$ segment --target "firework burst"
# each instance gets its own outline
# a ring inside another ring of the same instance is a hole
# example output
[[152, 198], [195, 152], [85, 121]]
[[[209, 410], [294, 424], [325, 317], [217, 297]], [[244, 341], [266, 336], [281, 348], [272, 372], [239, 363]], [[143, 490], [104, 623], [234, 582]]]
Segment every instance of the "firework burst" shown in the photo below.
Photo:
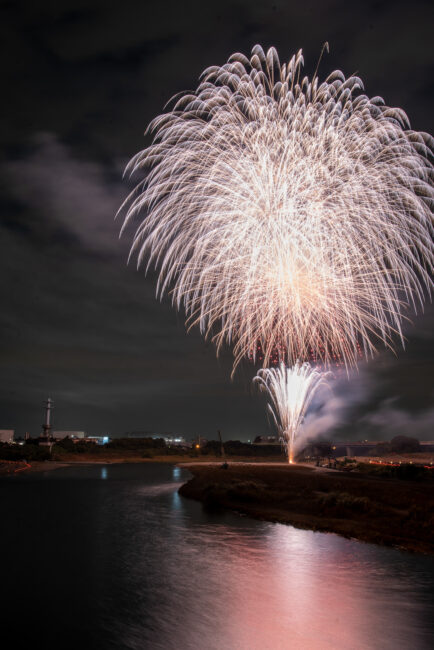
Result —
[[294, 453], [294, 444], [305, 414], [318, 388], [326, 382], [327, 373], [323, 373], [316, 370], [307, 363], [301, 363], [297, 361], [292, 368], [288, 368], [282, 362], [278, 368], [260, 369], [254, 380], [259, 386], [261, 390], [267, 393], [269, 401], [268, 408], [275, 424], [281, 441], [284, 445], [288, 456], [289, 463], [293, 463]]
[[345, 78], [341, 71], [335, 71], [323, 82], [302, 76], [302, 51], [281, 65], [274, 47], [266, 53], [256, 45], [250, 58], [235, 53], [224, 66], [207, 68], [196, 91], [176, 99], [172, 110], [154, 119], [149, 128], [154, 135], [153, 144], [130, 160], [128, 172], [145, 171], [145, 177], [126, 201], [127, 209], [124, 227], [139, 213], [145, 216], [135, 235], [131, 255], [137, 255], [139, 264], [159, 268], [158, 296], [171, 290], [174, 306], [185, 309], [190, 327], [198, 324], [203, 334], [213, 337], [218, 349], [225, 343], [233, 345], [235, 364], [260, 346], [265, 367], [278, 349], [280, 359], [292, 365], [298, 359], [316, 358], [326, 365], [338, 357], [348, 366], [356, 364], [359, 345], [366, 356], [372, 355], [379, 341], [390, 347], [394, 336], [402, 340], [402, 321], [406, 308], [422, 304], [424, 289], [430, 290], [433, 252], [432, 231], [432, 137], [410, 130], [405, 112], [385, 106], [381, 97], [368, 98], [358, 77]]

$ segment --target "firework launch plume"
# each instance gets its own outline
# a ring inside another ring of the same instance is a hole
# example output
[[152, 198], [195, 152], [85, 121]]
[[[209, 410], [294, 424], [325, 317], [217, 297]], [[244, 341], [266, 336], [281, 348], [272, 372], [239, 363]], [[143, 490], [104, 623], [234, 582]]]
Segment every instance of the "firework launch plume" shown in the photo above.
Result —
[[373, 354], [379, 341], [391, 348], [394, 337], [402, 340], [402, 322], [407, 308], [423, 304], [424, 291], [432, 289], [433, 230], [432, 139], [428, 134], [411, 131], [406, 114], [400, 108], [388, 108], [380, 97], [366, 97], [361, 79], [335, 71], [321, 84], [316, 74], [311, 80], [302, 76], [303, 59], [301, 50], [287, 63], [281, 63], [274, 47], [266, 52], [257, 44], [249, 58], [239, 53], [232, 55], [226, 64], [206, 69], [195, 92], [177, 97], [170, 111], [154, 119], [149, 128], [154, 137], [152, 144], [133, 158], [126, 169], [131, 173], [141, 170], [146, 175], [127, 200], [124, 227], [140, 213], [144, 217], [135, 235], [131, 253], [142, 265], [159, 268], [158, 296], [171, 291], [174, 306], [185, 309], [190, 326], [198, 324], [203, 334], [213, 337], [218, 350], [225, 342], [234, 346], [235, 366], [243, 356], [255, 355], [259, 343], [265, 367], [277, 349], [281, 360], [289, 364], [313, 358], [327, 365], [339, 358], [347, 367], [356, 364], [359, 346], [366, 357]]
[[292, 368], [288, 368], [282, 362], [278, 368], [260, 369], [254, 380], [259, 386], [262, 391], [266, 392], [269, 400], [268, 409], [277, 428], [280, 440], [284, 444], [290, 464], [294, 460], [294, 444], [305, 414], [316, 391], [326, 380], [327, 373], [320, 372], [311, 367], [309, 363], [301, 363], [297, 361]]

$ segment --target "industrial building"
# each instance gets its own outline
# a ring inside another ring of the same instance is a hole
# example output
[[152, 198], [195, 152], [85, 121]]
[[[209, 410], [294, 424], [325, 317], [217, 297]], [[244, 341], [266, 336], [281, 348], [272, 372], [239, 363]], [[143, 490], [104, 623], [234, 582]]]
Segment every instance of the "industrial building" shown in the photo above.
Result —
[[14, 440], [14, 430], [8, 429], [0, 429], [0, 442], [7, 443], [12, 443]]
[[54, 431], [52, 435], [56, 439], [62, 439], [66, 438], [77, 439], [81, 439], [86, 438], [86, 433], [83, 431]]

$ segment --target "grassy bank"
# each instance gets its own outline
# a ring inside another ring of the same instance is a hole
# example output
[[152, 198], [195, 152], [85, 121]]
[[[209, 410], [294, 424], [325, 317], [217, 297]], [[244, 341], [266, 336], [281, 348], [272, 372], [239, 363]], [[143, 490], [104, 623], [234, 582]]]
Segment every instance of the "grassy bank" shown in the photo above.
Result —
[[368, 542], [399, 547], [408, 550], [424, 553], [434, 554], [434, 481], [429, 479], [414, 481], [380, 477], [368, 474], [320, 471], [304, 466], [230, 465], [228, 471], [216, 466], [192, 465], [188, 467], [194, 478], [180, 488], [180, 495], [202, 501], [209, 508], [230, 508], [260, 519], [289, 524], [302, 528], [334, 533]]

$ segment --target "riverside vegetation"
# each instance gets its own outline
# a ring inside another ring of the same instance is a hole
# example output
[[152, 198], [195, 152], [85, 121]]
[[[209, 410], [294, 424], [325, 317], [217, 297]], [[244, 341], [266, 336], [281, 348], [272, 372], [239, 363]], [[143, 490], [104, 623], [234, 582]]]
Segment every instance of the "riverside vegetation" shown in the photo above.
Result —
[[[169, 446], [162, 438], [125, 438], [113, 439], [105, 445], [99, 445], [79, 440], [75, 442], [68, 438], [58, 441], [52, 446], [51, 451], [48, 447], [36, 445], [36, 439], [31, 439], [23, 445], [0, 443], [0, 459], [11, 461], [38, 461], [51, 460], [69, 462], [115, 462], [130, 461], [134, 462], [160, 460], [167, 462], [175, 462], [186, 461], [190, 459], [219, 460], [221, 456], [221, 443], [217, 441], [209, 441], [198, 449], [194, 447]], [[238, 441], [225, 441], [225, 452], [227, 456], [233, 459], [278, 461], [285, 462], [285, 456], [281, 447], [274, 445], [264, 445], [256, 446]]]

